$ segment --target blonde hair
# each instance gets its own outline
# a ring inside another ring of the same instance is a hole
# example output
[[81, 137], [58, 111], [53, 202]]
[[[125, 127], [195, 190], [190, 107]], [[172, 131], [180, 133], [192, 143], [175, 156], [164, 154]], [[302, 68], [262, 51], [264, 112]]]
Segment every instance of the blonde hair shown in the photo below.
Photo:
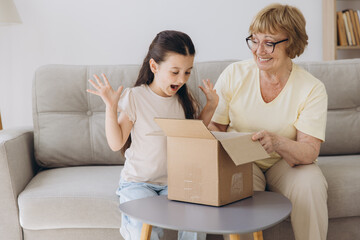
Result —
[[287, 5], [275, 4], [271, 4], [260, 11], [254, 18], [249, 28], [250, 35], [258, 33], [266, 33], [275, 34], [280, 32], [284, 32], [287, 36], [288, 40], [288, 44], [286, 50], [287, 55], [292, 59], [296, 57], [301, 55], [304, 51], [308, 43], [308, 38], [305, 27], [306, 23], [305, 19], [303, 15], [299, 9], [295, 7]]

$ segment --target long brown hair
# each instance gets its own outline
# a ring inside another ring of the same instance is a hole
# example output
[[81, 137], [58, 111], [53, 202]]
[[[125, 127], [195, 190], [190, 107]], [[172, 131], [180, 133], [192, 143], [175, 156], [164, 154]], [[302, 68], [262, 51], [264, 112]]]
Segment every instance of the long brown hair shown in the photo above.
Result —
[[[190, 37], [186, 34], [182, 32], [170, 30], [166, 30], [158, 33], [150, 45], [147, 55], [145, 57], [136, 82], [134, 86], [139, 86], [143, 84], [147, 84], [148, 85], [152, 83], [154, 79], [154, 75], [150, 68], [149, 60], [152, 59], [158, 64], [166, 60], [166, 55], [172, 52], [186, 56], [195, 56], [195, 48], [193, 43]], [[192, 95], [185, 83], [176, 93], [178, 95], [180, 103], [183, 107], [186, 119], [195, 119], [199, 109], [199, 104]], [[130, 146], [131, 142], [131, 134], [121, 151], [124, 155], [125, 150]]]

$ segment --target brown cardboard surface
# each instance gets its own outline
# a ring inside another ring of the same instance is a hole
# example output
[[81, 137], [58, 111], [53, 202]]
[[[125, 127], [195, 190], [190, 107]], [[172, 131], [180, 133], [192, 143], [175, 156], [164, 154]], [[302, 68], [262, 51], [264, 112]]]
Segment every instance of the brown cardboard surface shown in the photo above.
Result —
[[[170, 119], [154, 118], [155, 122], [159, 125], [164, 132], [166, 136], [171, 137], [186, 137], [190, 138], [211, 139], [215, 139], [219, 140], [226, 151], [237, 166], [243, 164], [270, 157], [258, 141], [251, 141], [251, 133], [225, 132], [210, 132], [201, 120], [191, 119]], [[151, 133], [152, 136], [154, 133]]]
[[218, 194], [217, 186], [219, 186], [217, 156], [217, 141], [215, 140], [188, 138], [168, 137], [167, 143], [168, 153], [168, 199], [212, 205], [218, 205]]
[[187, 137], [192, 138], [211, 139], [215, 139], [215, 137], [208, 131], [207, 127], [203, 124], [202, 120], [192, 119], [170, 119], [154, 118], [155, 122], [159, 125], [164, 132], [166, 136], [173, 137]]
[[216, 206], [224, 205], [253, 195], [252, 161], [269, 157], [260, 144], [251, 140], [251, 134], [235, 133], [211, 133], [200, 120], [159, 119], [155, 119], [164, 132], [167, 136], [168, 172], [168, 199], [202, 204]]
[[219, 153], [218, 155], [219, 163], [218, 169], [219, 173], [218, 175], [219, 179], [219, 206], [226, 204], [245, 198], [249, 197], [253, 195], [253, 184], [252, 167], [252, 163], [243, 164], [238, 166], [237, 167], [230, 157], [219, 143], [218, 149]]
[[[237, 166], [243, 164], [255, 161], [256, 160], [268, 158], [269, 156], [268, 154], [258, 141], [253, 142], [251, 138], [252, 134], [251, 133], [247, 134], [238, 134], [228, 133], [231, 137], [219, 139], [217, 136], [220, 135], [215, 135], [232, 159]], [[215, 132], [212, 133], [215, 134]]]

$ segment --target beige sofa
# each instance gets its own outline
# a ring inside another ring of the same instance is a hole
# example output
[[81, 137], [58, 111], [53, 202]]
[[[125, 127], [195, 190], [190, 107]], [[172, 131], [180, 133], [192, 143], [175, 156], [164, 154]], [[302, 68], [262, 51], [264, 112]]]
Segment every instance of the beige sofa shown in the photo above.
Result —
[[[119, 228], [121, 219], [118, 207], [118, 198], [115, 194], [123, 162], [120, 152], [112, 152], [107, 145], [104, 130], [104, 105], [99, 97], [85, 93], [88, 86], [87, 79], [95, 73], [106, 73], [114, 87], [121, 84], [127, 87], [132, 86], [137, 76], [139, 65], [101, 66], [81, 66], [47, 65], [38, 69], [35, 74], [33, 88], [33, 109], [34, 129], [11, 129], [0, 131], [0, 240], [96, 240], [100, 239], [113, 240], [120, 240]], [[360, 59], [328, 62], [303, 62], [302, 66], [325, 83], [329, 97], [329, 105], [326, 141], [322, 146], [319, 164], [328, 182], [329, 233], [328, 240], [349, 239], [360, 239], [360, 93]], [[197, 86], [201, 83], [201, 79], [208, 78], [215, 82], [220, 74], [231, 61], [210, 62], [196, 63], [188, 84], [203, 106], [205, 100]], [[264, 231], [264, 239], [293, 239], [291, 224], [288, 220]], [[166, 239], [174, 239], [174, 232], [170, 232]], [[212, 239], [221, 239], [221, 236], [208, 236]]]

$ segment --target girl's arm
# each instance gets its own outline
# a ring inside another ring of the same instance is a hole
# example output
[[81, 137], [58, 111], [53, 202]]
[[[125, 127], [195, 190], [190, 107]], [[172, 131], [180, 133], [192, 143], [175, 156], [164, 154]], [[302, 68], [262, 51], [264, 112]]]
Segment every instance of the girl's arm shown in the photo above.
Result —
[[105, 124], [105, 129], [107, 141], [112, 151], [118, 151], [123, 147], [127, 140], [130, 134], [133, 124], [129, 119], [125, 112], [121, 112], [118, 119], [117, 118], [117, 110], [109, 109], [107, 107], [106, 111]]
[[129, 136], [131, 130], [133, 126], [133, 124], [125, 113], [121, 111], [119, 118], [117, 118], [117, 108], [123, 87], [121, 85], [116, 92], [115, 89], [114, 91], [104, 73], [102, 76], [104, 80], [103, 83], [98, 76], [94, 74], [97, 84], [90, 78], [89, 81], [96, 90], [87, 89], [87, 92], [100, 96], [104, 102], [106, 106], [105, 119], [105, 128], [106, 136], [108, 144], [113, 151], [117, 151], [121, 149], [125, 143]]
[[211, 121], [208, 127], [209, 130], [214, 131], [226, 132], [229, 125], [225, 125], [217, 123], [213, 121]]
[[207, 100], [207, 102], [205, 106], [201, 112], [198, 118], [199, 119], [203, 120], [205, 126], [208, 126], [215, 111], [218, 104], [219, 98], [217, 94], [215, 89], [213, 89], [213, 84], [211, 83], [209, 79], [205, 80], [203, 80], [204, 86], [199, 86], [199, 87], [205, 95]]

